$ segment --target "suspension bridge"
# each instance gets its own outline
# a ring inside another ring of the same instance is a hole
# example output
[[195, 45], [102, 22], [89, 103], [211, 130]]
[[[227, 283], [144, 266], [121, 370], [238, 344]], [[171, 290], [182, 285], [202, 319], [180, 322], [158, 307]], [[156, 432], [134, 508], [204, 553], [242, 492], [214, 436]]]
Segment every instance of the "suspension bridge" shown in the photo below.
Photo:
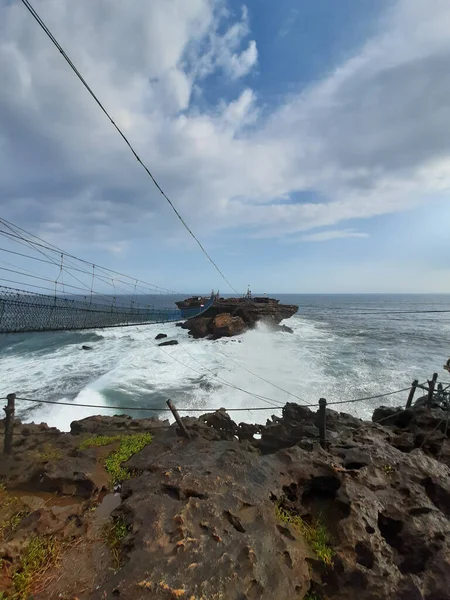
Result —
[[190, 308], [188, 316], [184, 309], [183, 315], [179, 309], [130, 306], [116, 306], [112, 298], [111, 305], [94, 303], [84, 300], [55, 296], [48, 296], [0, 286], [0, 333], [6, 333], [93, 329], [172, 322], [181, 320], [189, 316], [196, 316], [207, 310], [214, 301], [214, 297], [202, 308]]
[[[8, 247], [0, 249], [0, 258], [7, 254], [18, 258], [19, 264], [0, 260], [0, 333], [72, 330], [169, 322], [191, 317], [206, 311], [214, 301], [213, 297], [201, 307], [180, 310], [173, 304], [183, 296], [176, 298], [172, 291], [133, 278], [75, 257], [4, 219], [0, 219], [0, 236], [7, 240]], [[162, 188], [149, 168], [139, 156], [131, 143], [29, 1], [22, 0], [23, 5], [57, 50], [115, 130], [188, 233], [195, 241], [202, 253], [232, 291], [237, 292], [189, 226], [172, 201]], [[36, 270], [36, 260], [46, 267], [46, 274]], [[33, 269], [26, 265], [30, 261], [35, 261]], [[27, 250], [17, 249], [13, 244], [19, 244]], [[160, 301], [164, 294], [166, 303]], [[86, 276], [92, 280], [86, 283]]]
[[[172, 322], [196, 316], [208, 310], [215, 301], [214, 295], [202, 306], [179, 310], [175, 303], [185, 295], [131, 277], [76, 257], [15, 225], [0, 218], [0, 238], [5, 242], [0, 248], [0, 333], [35, 332], [92, 329]], [[4, 261], [6, 255], [15, 257], [15, 263]]]

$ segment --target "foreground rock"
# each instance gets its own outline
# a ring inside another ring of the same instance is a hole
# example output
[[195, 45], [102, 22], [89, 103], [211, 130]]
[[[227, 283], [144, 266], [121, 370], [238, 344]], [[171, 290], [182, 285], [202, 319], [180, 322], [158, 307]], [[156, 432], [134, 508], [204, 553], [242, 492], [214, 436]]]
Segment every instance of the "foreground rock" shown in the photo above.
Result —
[[[317, 413], [291, 402], [265, 425], [238, 424], [224, 410], [184, 420], [193, 440], [181, 438], [177, 427], [154, 419], [135, 420], [125, 416], [88, 418], [72, 424], [72, 434], [64, 434], [43, 425], [17, 425], [13, 456], [0, 464], [0, 474], [7, 487], [29, 494], [51, 489], [60, 493], [55, 498], [69, 498], [72, 505], [55, 520], [50, 516], [51, 502], [31, 509], [0, 543], [0, 555], [8, 564], [7, 574], [15, 567], [31, 535], [50, 535], [70, 543], [61, 546], [60, 569], [47, 570], [45, 589], [34, 596], [38, 599], [66, 598], [79, 600], [113, 598], [122, 600], [161, 599], [289, 600], [315, 597], [321, 600], [448, 600], [450, 585], [450, 482], [448, 429], [440, 429], [446, 413], [417, 408], [406, 411], [385, 409], [374, 412], [375, 423], [364, 422], [343, 413], [327, 411], [328, 447], [325, 451], [318, 444]], [[152, 432], [153, 440], [123, 465], [133, 477], [123, 482], [118, 505], [110, 515], [95, 507], [103, 488], [109, 488], [103, 461], [115, 446], [119, 433]], [[99, 526], [97, 512], [125, 533], [111, 553]], [[112, 436], [111, 445], [83, 450], [83, 441], [96, 434]], [[321, 543], [312, 534], [320, 525]]]

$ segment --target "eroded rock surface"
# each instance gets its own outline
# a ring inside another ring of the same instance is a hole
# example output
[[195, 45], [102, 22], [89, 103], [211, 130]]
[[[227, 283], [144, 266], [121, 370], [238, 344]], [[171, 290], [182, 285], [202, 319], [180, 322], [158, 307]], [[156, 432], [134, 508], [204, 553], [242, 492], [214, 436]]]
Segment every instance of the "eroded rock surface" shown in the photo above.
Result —
[[[122, 600], [193, 598], [237, 600], [276, 599], [303, 599], [308, 591], [320, 600], [449, 600], [450, 581], [450, 470], [446, 464], [449, 453], [448, 429], [440, 427], [447, 415], [442, 411], [413, 408], [407, 411], [384, 409], [374, 412], [374, 424], [335, 411], [327, 411], [328, 448], [322, 449], [318, 442], [318, 413], [290, 402], [284, 407], [281, 417], [273, 417], [266, 425], [236, 424], [224, 410], [183, 420], [193, 439], [181, 438], [177, 427], [154, 419], [135, 420], [125, 416], [88, 418], [72, 424], [72, 434], [64, 434], [43, 425], [17, 425], [13, 457], [0, 464], [0, 475], [8, 488], [39, 494], [36, 500], [27, 500], [29, 511], [0, 545], [0, 554], [12, 569], [32, 532], [75, 541], [64, 545], [61, 568], [37, 599], [50, 600], [60, 597], [79, 600], [115, 598]], [[111, 517], [126, 526], [126, 534], [120, 543], [121, 565], [115, 564], [95, 523], [97, 495], [110, 488], [102, 460], [116, 446], [80, 450], [80, 441], [91, 435], [129, 434], [137, 431], [152, 432], [153, 441], [123, 465], [134, 476], [122, 484], [120, 502]], [[325, 562], [316, 546], [294, 524], [280, 518], [279, 507], [305, 524], [321, 523], [327, 533], [331, 559]], [[70, 499], [70, 505], [56, 511], [50, 502], [39, 502], [39, 495], [51, 492], [55, 498]]]
[[[239, 303], [223, 300], [216, 303], [200, 316], [189, 319], [181, 326], [189, 331], [194, 338], [201, 338], [210, 337], [214, 339], [238, 335], [253, 327], [259, 322], [264, 322], [275, 327], [283, 320], [292, 317], [298, 310], [298, 305], [286, 305], [274, 303]], [[279, 327], [279, 331], [294, 332], [291, 328], [284, 325]]]

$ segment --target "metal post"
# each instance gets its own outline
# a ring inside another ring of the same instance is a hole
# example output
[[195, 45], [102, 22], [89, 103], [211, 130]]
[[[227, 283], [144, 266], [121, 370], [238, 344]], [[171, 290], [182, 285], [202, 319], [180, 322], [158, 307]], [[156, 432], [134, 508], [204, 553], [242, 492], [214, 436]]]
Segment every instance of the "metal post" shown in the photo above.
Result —
[[428, 395], [427, 404], [430, 408], [433, 400], [433, 396], [436, 383], [438, 377], [438, 373], [434, 373], [431, 381], [428, 381], [428, 387], [429, 385], [428, 391]]
[[327, 401], [323, 398], [319, 398], [319, 428], [320, 442], [321, 446], [325, 449], [327, 445], [326, 434], [326, 411]]
[[8, 394], [7, 397], [7, 406], [3, 408], [5, 412], [4, 429], [4, 453], [10, 455], [12, 452], [13, 430], [14, 426], [15, 402], [16, 396], [15, 394]]
[[406, 409], [411, 407], [412, 403], [417, 387], [418, 383], [419, 383], [417, 379], [415, 379], [412, 383], [411, 390], [410, 390], [406, 405]]
[[167, 399], [167, 404], [180, 428], [182, 433], [186, 438], [190, 440], [192, 438], [191, 437], [180, 417], [178, 412], [170, 399]]

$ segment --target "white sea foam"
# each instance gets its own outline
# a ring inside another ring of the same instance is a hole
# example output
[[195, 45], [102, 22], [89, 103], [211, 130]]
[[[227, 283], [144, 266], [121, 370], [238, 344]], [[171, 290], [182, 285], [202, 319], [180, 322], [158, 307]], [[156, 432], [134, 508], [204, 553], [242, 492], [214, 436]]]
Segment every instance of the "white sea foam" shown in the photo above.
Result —
[[[325, 320], [316, 322], [297, 314], [285, 323], [295, 330], [293, 334], [271, 330], [263, 324], [237, 338], [215, 340], [192, 340], [186, 331], [171, 324], [110, 329], [84, 333], [37, 334], [16, 339], [9, 345], [3, 344], [0, 377], [4, 394], [14, 392], [21, 397], [95, 405], [104, 408], [44, 405], [18, 402], [18, 415], [27, 420], [44, 421], [67, 431], [72, 420], [95, 414], [113, 414], [125, 411], [106, 407], [165, 407], [165, 400], [170, 397], [185, 415], [192, 409], [268, 407], [258, 411], [245, 410], [231, 414], [236, 421], [263, 422], [273, 414], [280, 414], [279, 406], [289, 401], [316, 405], [320, 397], [326, 397], [329, 402], [357, 398], [399, 388], [420, 374], [420, 339], [415, 349], [410, 345], [413, 338], [406, 332], [398, 336], [368, 321], [367, 327], [343, 328]], [[362, 417], [369, 417], [374, 407], [373, 401], [343, 405], [338, 408]], [[159, 347], [154, 338], [159, 331], [180, 342], [177, 346]], [[396, 405], [405, 398], [392, 397], [384, 403]], [[140, 417], [156, 413], [127, 411]], [[93, 347], [91, 351], [80, 350], [83, 343]], [[428, 363], [434, 364], [437, 357], [429, 355]]]

